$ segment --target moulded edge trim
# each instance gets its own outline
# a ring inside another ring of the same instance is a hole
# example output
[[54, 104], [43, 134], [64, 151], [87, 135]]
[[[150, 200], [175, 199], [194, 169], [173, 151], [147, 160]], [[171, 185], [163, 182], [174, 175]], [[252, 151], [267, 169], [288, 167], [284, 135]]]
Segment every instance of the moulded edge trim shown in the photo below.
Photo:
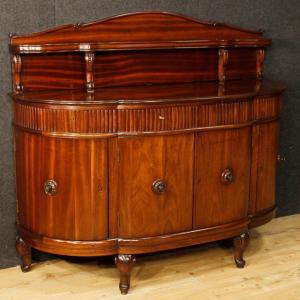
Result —
[[250, 220], [249, 227], [250, 229], [256, 227], [263, 225], [267, 223], [274, 218], [276, 214], [277, 206], [275, 206], [270, 209], [260, 212], [254, 215], [249, 216]]
[[83, 256], [93, 256], [110, 255], [119, 253], [126, 254], [136, 254], [153, 252], [157, 252], [170, 249], [174, 249], [204, 243], [220, 240], [236, 236], [246, 231], [249, 223], [249, 218], [225, 224], [212, 227], [158, 236], [152, 237], [126, 239], [122, 238], [108, 239], [100, 241], [73, 241], [58, 239], [42, 236], [40, 234], [34, 233], [17, 224], [17, 228], [20, 236], [32, 247], [45, 252], [62, 255]]

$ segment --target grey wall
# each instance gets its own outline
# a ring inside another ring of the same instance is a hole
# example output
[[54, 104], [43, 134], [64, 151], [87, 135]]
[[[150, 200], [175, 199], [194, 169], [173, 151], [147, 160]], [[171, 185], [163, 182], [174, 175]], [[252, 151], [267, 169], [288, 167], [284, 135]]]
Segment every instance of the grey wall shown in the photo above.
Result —
[[167, 11], [176, 12], [204, 20], [211, 20], [223, 22], [252, 29], [262, 28], [266, 30], [267, 36], [273, 39], [273, 44], [267, 53], [266, 74], [269, 78], [282, 80], [288, 84], [288, 90], [284, 97], [280, 146], [280, 153], [285, 156], [286, 160], [280, 164], [278, 175], [277, 198], [279, 208], [278, 215], [286, 215], [300, 212], [300, 138], [299, 134], [300, 130], [300, 69], [300, 1], [296, 0], [234, 0], [221, 1], [215, 0], [99, 0], [0, 0], [0, 93], [1, 97], [0, 110], [0, 249], [0, 267], [15, 266], [19, 261], [14, 249], [15, 230], [14, 226], [15, 218], [15, 197], [13, 153], [11, 119], [11, 103], [6, 94], [11, 88], [10, 81], [10, 69], [8, 49], [8, 33], [24, 34], [46, 29], [53, 26], [68, 23], [86, 22], [113, 15], [128, 12], [151, 10]]

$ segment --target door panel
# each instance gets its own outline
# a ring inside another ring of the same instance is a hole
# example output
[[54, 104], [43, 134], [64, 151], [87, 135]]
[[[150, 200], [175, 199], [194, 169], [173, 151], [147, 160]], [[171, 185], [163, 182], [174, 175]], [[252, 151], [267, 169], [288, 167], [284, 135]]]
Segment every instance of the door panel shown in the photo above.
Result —
[[[107, 237], [107, 162], [107, 140], [79, 139], [64, 139], [45, 137], [16, 130], [15, 134], [17, 187], [17, 195], [19, 210], [18, 216], [20, 224], [31, 231], [49, 237], [70, 240], [99, 240]], [[54, 180], [57, 184], [57, 192], [53, 195], [47, 195], [44, 190], [44, 185], [47, 180]]]
[[249, 213], [253, 215], [261, 213], [271, 209], [275, 206], [276, 171], [277, 163], [277, 152], [278, 140], [279, 122], [273, 122], [271, 123], [261, 124], [253, 127], [253, 146], [252, 161], [251, 184], [251, 195]]
[[[195, 176], [194, 197], [195, 205], [194, 228], [204, 228], [227, 223], [247, 217], [247, 208], [249, 192], [250, 154], [250, 129], [248, 128], [210, 131], [196, 134], [195, 143]], [[230, 181], [230, 170], [233, 176], [231, 183]]]
[[[119, 211], [120, 215], [119, 226], [119, 236], [125, 238], [154, 236], [188, 230], [192, 229], [192, 208], [193, 186], [193, 161], [194, 139], [193, 134], [181, 134], [170, 136], [140, 137], [120, 138], [118, 142], [120, 156], [119, 167]], [[166, 185], [166, 190], [162, 192], [155, 192], [152, 185], [157, 180], [162, 180]]]

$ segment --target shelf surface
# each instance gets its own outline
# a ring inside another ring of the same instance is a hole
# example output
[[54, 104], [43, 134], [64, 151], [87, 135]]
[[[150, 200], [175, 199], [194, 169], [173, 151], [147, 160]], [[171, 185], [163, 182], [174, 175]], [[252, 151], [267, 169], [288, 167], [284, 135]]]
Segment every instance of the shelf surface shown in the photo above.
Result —
[[255, 80], [234, 80], [228, 81], [223, 85], [220, 85], [216, 82], [200, 82], [176, 84], [151, 85], [143, 86], [117, 87], [97, 88], [94, 93], [87, 93], [86, 90], [58, 90], [36, 91], [25, 91], [20, 94], [10, 94], [15, 100], [22, 101], [65, 105], [100, 104], [104, 105], [109, 104], [119, 105], [124, 104], [143, 104], [191, 102], [198, 101], [208, 102], [216, 100], [230, 100], [260, 96], [270, 96], [279, 94], [286, 88], [283, 83], [275, 81], [265, 80], [262, 82]]

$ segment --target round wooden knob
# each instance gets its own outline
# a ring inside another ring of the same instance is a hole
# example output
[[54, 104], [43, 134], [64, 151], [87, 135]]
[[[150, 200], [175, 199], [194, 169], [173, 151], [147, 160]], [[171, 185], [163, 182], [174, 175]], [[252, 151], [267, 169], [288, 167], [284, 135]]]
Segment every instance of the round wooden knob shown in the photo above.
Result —
[[56, 181], [52, 180], [47, 180], [44, 185], [44, 191], [47, 195], [52, 196], [56, 194], [57, 192], [57, 186], [58, 186]]
[[165, 192], [167, 188], [167, 183], [160, 179], [157, 180], [155, 180], [152, 184], [152, 188], [154, 192], [159, 194]]
[[233, 182], [234, 178], [233, 171], [230, 169], [228, 168], [224, 170], [221, 175], [221, 179], [223, 183], [229, 183]]

